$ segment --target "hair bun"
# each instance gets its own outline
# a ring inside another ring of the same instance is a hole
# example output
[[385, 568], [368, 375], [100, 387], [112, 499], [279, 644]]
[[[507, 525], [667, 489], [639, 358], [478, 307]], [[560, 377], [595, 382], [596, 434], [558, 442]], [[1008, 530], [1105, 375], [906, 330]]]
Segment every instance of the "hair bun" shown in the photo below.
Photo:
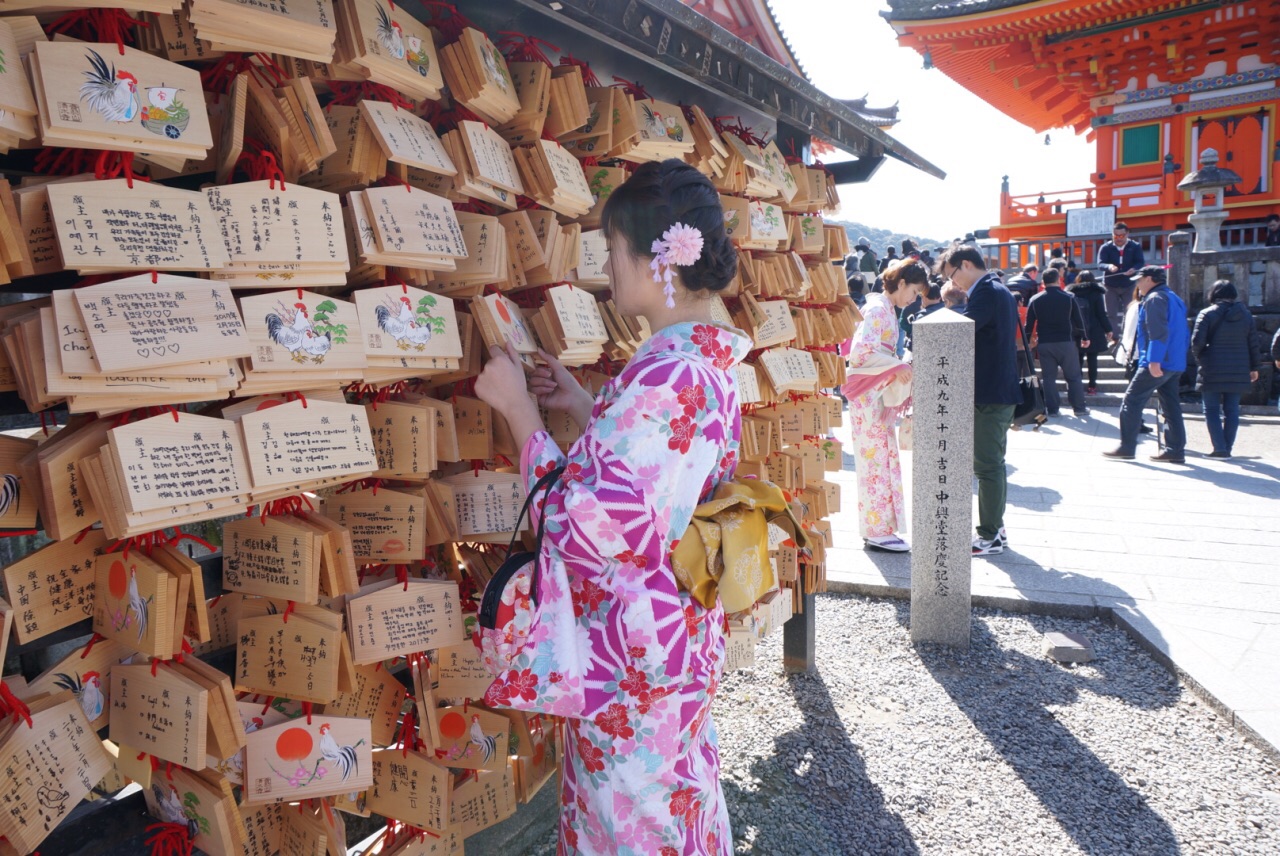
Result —
[[613, 192], [606, 203], [602, 216], [602, 228], [610, 235], [621, 235], [635, 254], [649, 256], [653, 242], [678, 222], [697, 229], [703, 237], [703, 250], [693, 264], [676, 267], [683, 285], [690, 291], [720, 291], [732, 282], [737, 272], [737, 253], [724, 228], [724, 215], [718, 192], [707, 177], [690, 165], [678, 159], [668, 159], [660, 162], [647, 162], [639, 166], [628, 180]]

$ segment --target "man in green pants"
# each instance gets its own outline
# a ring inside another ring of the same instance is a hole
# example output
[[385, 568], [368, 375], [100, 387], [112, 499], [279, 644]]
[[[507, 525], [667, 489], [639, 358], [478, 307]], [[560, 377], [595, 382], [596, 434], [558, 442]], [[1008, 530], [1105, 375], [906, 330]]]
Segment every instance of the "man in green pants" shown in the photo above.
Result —
[[967, 303], [956, 309], [973, 321], [975, 326], [974, 419], [974, 470], [978, 483], [978, 527], [972, 546], [972, 556], [1001, 554], [1008, 544], [1004, 523], [1007, 491], [1006, 455], [1007, 435], [1012, 422], [1014, 407], [1021, 397], [1017, 373], [1015, 343], [1018, 321], [1016, 298], [1000, 281], [996, 274], [987, 272], [980, 252], [973, 246], [959, 245], [951, 248], [938, 262], [938, 271], [967, 293]]

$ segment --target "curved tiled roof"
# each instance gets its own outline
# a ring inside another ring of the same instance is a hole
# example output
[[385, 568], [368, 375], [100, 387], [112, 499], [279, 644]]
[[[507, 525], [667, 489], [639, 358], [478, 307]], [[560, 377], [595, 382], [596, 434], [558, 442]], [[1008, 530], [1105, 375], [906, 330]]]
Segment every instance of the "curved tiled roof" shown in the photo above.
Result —
[[945, 18], [1009, 8], [1027, 4], [1034, 0], [886, 0], [892, 11], [883, 14], [890, 20], [924, 20]]

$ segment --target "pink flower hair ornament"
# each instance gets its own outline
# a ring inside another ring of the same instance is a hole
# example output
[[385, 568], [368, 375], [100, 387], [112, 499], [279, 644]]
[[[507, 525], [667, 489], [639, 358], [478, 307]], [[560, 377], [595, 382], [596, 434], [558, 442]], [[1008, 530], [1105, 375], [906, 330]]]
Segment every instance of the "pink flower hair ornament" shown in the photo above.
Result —
[[683, 223], [676, 223], [663, 233], [662, 238], [654, 241], [650, 247], [654, 257], [650, 262], [654, 281], [664, 283], [664, 291], [667, 308], [675, 308], [672, 266], [685, 266], [694, 264], [700, 258], [704, 244], [703, 236], [697, 228]]

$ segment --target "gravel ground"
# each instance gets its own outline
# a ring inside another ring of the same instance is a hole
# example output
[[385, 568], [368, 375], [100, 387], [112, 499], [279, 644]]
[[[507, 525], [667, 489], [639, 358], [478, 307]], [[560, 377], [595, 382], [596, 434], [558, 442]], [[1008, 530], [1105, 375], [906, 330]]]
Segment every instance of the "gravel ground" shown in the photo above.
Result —
[[[1105, 623], [975, 610], [972, 649], [964, 655], [938, 646], [913, 647], [908, 639], [906, 603], [829, 594], [818, 598], [818, 673], [791, 677], [782, 672], [780, 631], [759, 646], [756, 668], [727, 675], [714, 708], [737, 853], [792, 854], [1280, 854], [1280, 778], [1276, 766], [1118, 630]], [[1093, 643], [1097, 659], [1086, 665], [1062, 667], [1041, 655], [1042, 635], [1053, 630], [1081, 632]], [[535, 853], [554, 853], [554, 838]]]

